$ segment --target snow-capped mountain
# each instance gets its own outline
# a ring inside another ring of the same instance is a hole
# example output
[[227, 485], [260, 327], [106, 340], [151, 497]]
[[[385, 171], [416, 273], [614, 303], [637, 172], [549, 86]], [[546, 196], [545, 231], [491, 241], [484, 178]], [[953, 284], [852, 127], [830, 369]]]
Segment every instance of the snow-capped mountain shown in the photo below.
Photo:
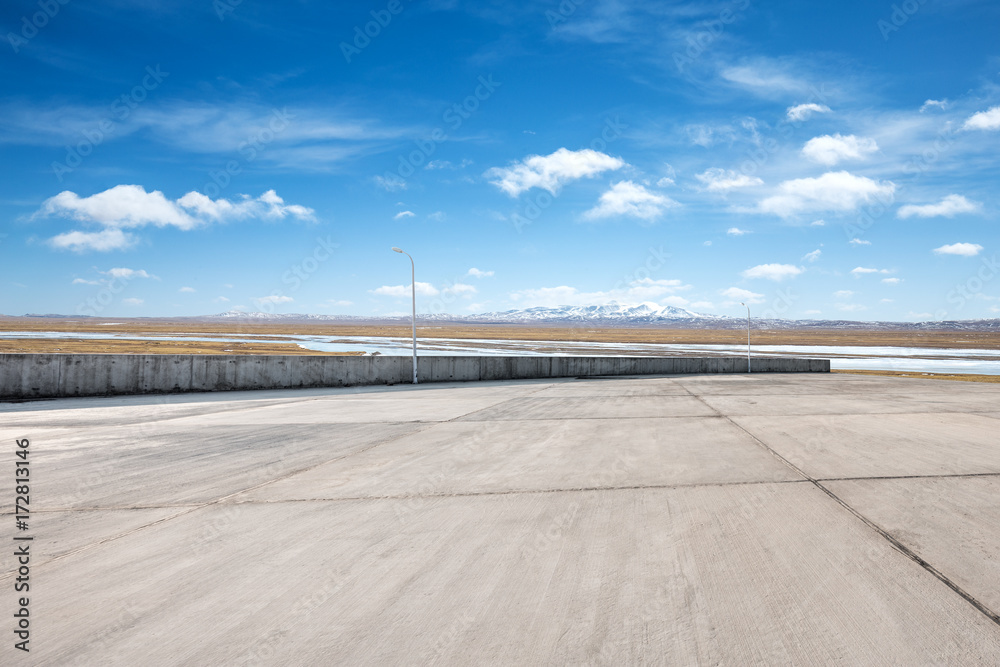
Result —
[[539, 307], [474, 315], [463, 318], [471, 321], [488, 322], [553, 322], [566, 321], [570, 322], [589, 321], [641, 323], [652, 323], [686, 319], [721, 319], [717, 316], [701, 314], [673, 306], [663, 306], [648, 302], [637, 304], [621, 304], [613, 301], [603, 305], [582, 306]]
[[[746, 327], [746, 318], [703, 314], [671, 306], [661, 306], [655, 303], [625, 304], [612, 302], [598, 306], [576, 306], [542, 307], [461, 316], [441, 313], [417, 313], [418, 325], [430, 322], [458, 324], [557, 324], [577, 325], [583, 322], [593, 326], [628, 327], [660, 326], [683, 328], [717, 328], [726, 329]], [[858, 330], [962, 330], [969, 331], [1000, 330], [1000, 319], [960, 320], [913, 322], [852, 321], [846, 320], [796, 320], [753, 317], [753, 329], [835, 329]], [[361, 316], [246, 312], [234, 310], [212, 316], [192, 318], [202, 320], [231, 320], [238, 319], [262, 322], [347, 322], [360, 324], [374, 322], [410, 323], [410, 315], [390, 316]]]
[[[432, 314], [418, 313], [418, 319], [435, 321], [488, 323], [573, 322], [593, 321], [599, 323], [646, 324], [684, 320], [717, 320], [728, 319], [718, 316], [701, 314], [673, 306], [662, 306], [649, 302], [637, 304], [621, 304], [613, 301], [603, 305], [579, 306], [540, 307], [462, 316], [438, 313]], [[300, 314], [282, 314], [258, 312], [246, 312], [234, 310], [215, 316], [228, 319], [247, 319], [259, 321], [306, 320], [322, 321], [343, 320], [399, 319], [409, 319], [409, 317], [378, 318], [351, 316]]]

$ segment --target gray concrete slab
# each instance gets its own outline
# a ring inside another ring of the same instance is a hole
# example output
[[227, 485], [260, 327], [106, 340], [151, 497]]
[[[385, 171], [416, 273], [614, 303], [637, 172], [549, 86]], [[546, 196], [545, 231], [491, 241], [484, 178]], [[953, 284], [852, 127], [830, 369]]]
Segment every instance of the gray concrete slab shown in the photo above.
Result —
[[462, 417], [465, 421], [498, 421], [518, 419], [623, 419], [695, 416], [713, 416], [713, 410], [693, 396], [660, 396], [640, 395], [634, 396], [543, 397], [518, 398]]
[[983, 477], [951, 477], [908, 479], [877, 479], [834, 481], [823, 483], [829, 488], [921, 557], [930, 562], [942, 572], [992, 609], [1000, 609], [1000, 519], [1000, 476]]
[[[737, 487], [436, 498], [401, 528], [394, 515], [395, 502], [295, 503], [293, 522], [287, 505], [261, 504], [242, 508], [233, 525], [207, 549], [196, 549], [201, 526], [227, 510], [218, 505], [122, 538], [113, 548], [92, 549], [50, 568], [35, 603], [61, 626], [58, 634], [39, 630], [39, 658], [59, 665], [74, 659], [91, 664], [121, 655], [143, 656], [143, 664], [632, 664], [643, 662], [670, 664], [986, 664], [1000, 649], [1000, 631], [981, 615], [811, 487], [750, 485]], [[105, 610], [83, 622], [71, 621], [81, 608]]]
[[868, 393], [850, 394], [841, 393], [793, 394], [770, 395], [764, 401], [764, 396], [757, 393], [746, 395], [703, 395], [704, 401], [713, 408], [728, 415], [743, 416], [824, 415], [919, 413], [941, 413], [952, 412], [971, 413], [996, 411], [997, 396], [987, 393], [973, 395], [951, 396], [944, 392], [933, 394], [929, 392], [892, 394], [888, 393]]
[[[965, 391], [962, 384], [851, 376], [778, 374], [562, 380], [299, 391], [73, 400], [0, 406], [0, 441], [29, 436], [32, 442], [31, 655], [0, 643], [0, 663], [41, 665], [362, 664], [992, 664], [1000, 651], [998, 551], [996, 410], [979, 412], [980, 403], [998, 403], [1000, 386]], [[0, 558], [0, 590], [10, 591], [12, 560]], [[1, 537], [11, 544], [14, 516], [0, 511]], [[10, 593], [0, 597], [0, 609], [14, 610]], [[887, 474], [920, 476], [911, 480], [885, 480]]]
[[[174, 420], [161, 423], [112, 429], [62, 430], [31, 435], [33, 465], [38, 472], [32, 482], [32, 492], [44, 509], [137, 508], [170, 505], [195, 505], [254, 487], [364, 449], [420, 428], [419, 423], [383, 424], [376, 430], [365, 424], [329, 424], [320, 429], [308, 424], [255, 424], [178, 427]], [[13, 437], [3, 437], [3, 441], [12, 443]]]
[[807, 415], [795, 417], [781, 416], [756, 417], [732, 416], [733, 420], [811, 477], [817, 478], [1000, 473], [1000, 425], [988, 416], [956, 413], [930, 414], [908, 412], [900, 414]]
[[[39, 535], [44, 535], [45, 539], [34, 544], [34, 554], [47, 561], [89, 546], [93, 546], [105, 541], [188, 511], [186, 508], [162, 507], [149, 509], [126, 509], [83, 511], [47, 511], [32, 515], [32, 524]], [[0, 555], [0, 574], [9, 574], [15, 571], [18, 565], [14, 549], [5, 549]]]
[[441, 495], [708, 484], [775, 481], [801, 481], [801, 477], [757, 445], [745, 432], [726, 420], [685, 418], [632, 419], [626, 427], [614, 419], [507, 421], [486, 422], [488, 426], [462, 421], [440, 424], [367, 451], [305, 471], [234, 498], [234, 503], [246, 500], [294, 500], [327, 498], [410, 497], [417, 506], [425, 496]]
[[687, 396], [691, 394], [674, 377], [656, 378], [643, 378], [641, 382], [636, 382], [634, 377], [626, 378], [613, 377], [615, 378], [600, 378], [574, 379], [548, 387], [534, 394], [537, 397], [578, 397], [611, 396], [620, 397], [669, 395], [670, 396]]

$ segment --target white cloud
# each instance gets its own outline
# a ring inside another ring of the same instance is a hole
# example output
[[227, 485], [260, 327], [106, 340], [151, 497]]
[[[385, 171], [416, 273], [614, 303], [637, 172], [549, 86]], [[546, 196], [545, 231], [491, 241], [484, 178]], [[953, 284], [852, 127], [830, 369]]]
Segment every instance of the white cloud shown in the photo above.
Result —
[[125, 305], [136, 306], [140, 306], [144, 304], [144, 300], [140, 298], [126, 298], [121, 301]]
[[427, 170], [439, 170], [443, 169], [456, 170], [462, 169], [473, 164], [473, 161], [469, 159], [463, 159], [459, 164], [455, 164], [447, 160], [431, 160], [424, 168]]
[[692, 144], [708, 148], [719, 142], [732, 142], [736, 140], [737, 134], [735, 130], [729, 125], [722, 125], [714, 127], [702, 124], [693, 124], [685, 126], [685, 130]]
[[314, 211], [309, 208], [298, 205], [286, 205], [281, 197], [272, 189], [253, 199], [246, 195], [234, 202], [224, 199], [213, 200], [199, 192], [190, 192], [176, 201], [180, 206], [198, 215], [216, 220], [229, 220], [251, 218], [275, 218], [280, 219], [290, 216], [305, 220], [312, 220]]
[[751, 233], [751, 232], [747, 230], [743, 230], [737, 227], [732, 227], [727, 230], [727, 235], [736, 236], [740, 236]]
[[802, 93], [809, 89], [809, 83], [793, 73], [790, 67], [777, 60], [765, 58], [757, 58], [744, 64], [723, 69], [720, 74], [723, 79], [764, 97], [783, 97], [791, 93]]
[[810, 223], [810, 226], [814, 226], [819, 227], [825, 226], [826, 224], [824, 220], [817, 220]]
[[655, 183], [659, 187], [667, 187], [675, 184], [675, 179], [668, 177], [662, 177]]
[[712, 241], [710, 240], [706, 240], [708, 241], [704, 241], [703, 244], [705, 246], [710, 246], [712, 245]]
[[885, 278], [880, 281], [883, 283], [893, 285], [898, 284], [902, 282], [902, 279], [893, 277], [894, 278]]
[[135, 270], [123, 267], [117, 267], [101, 273], [109, 276], [126, 280], [129, 280], [137, 278], [154, 279], [158, 280], [158, 278], [144, 270]]
[[268, 304], [279, 304], [291, 302], [294, 300], [292, 297], [280, 295], [268, 295], [270, 296], [252, 298], [252, 300], [259, 305]]
[[399, 177], [390, 175], [389, 177], [377, 176], [373, 178], [374, 183], [379, 187], [389, 192], [393, 192], [407, 189], [407, 185], [406, 181]]
[[817, 249], [804, 255], [802, 259], [806, 261], [813, 262], [818, 260], [822, 253], [820, 249]]
[[976, 113], [969, 117], [962, 126], [962, 130], [996, 130], [1000, 129], [1000, 106], [996, 106], [984, 111]]
[[934, 253], [939, 254], [956, 255], [970, 257], [978, 255], [983, 249], [982, 245], [970, 243], [955, 243], [948, 245], [944, 245], [933, 250]]
[[789, 217], [798, 213], [814, 211], [853, 211], [863, 204], [871, 202], [877, 199], [891, 201], [895, 190], [895, 184], [889, 181], [880, 182], [844, 171], [824, 173], [821, 177], [796, 179], [782, 182], [778, 187], [780, 193], [767, 198], [759, 203], [758, 210], [764, 213], [772, 213], [782, 217]]
[[427, 216], [427, 219], [432, 221], [441, 222], [445, 220], [447, 216], [443, 211], [435, 211]]
[[227, 303], [231, 300], [223, 296], [220, 296], [213, 299], [214, 302], [223, 303]]
[[862, 240], [857, 238], [852, 238], [849, 242], [850, 245], [861, 246], [870, 246], [871, 242], [866, 240]]
[[838, 134], [833, 135], [824, 135], [810, 139], [803, 147], [802, 153], [806, 158], [823, 165], [832, 166], [844, 160], [850, 159], [859, 160], [878, 150], [878, 146], [874, 139], [852, 135], [845, 136]]
[[[372, 293], [383, 296], [402, 297], [410, 297], [412, 294], [412, 285], [397, 285], [395, 286], [382, 286], [371, 291]], [[441, 292], [430, 283], [416, 281], [416, 293], [423, 296], [437, 296]]]
[[720, 294], [734, 301], [751, 304], [759, 304], [765, 301], [764, 295], [752, 292], [752, 291], [736, 287], [731, 287], [720, 291]]
[[445, 294], [465, 295], [469, 295], [477, 293], [477, 288], [472, 285], [460, 283], [454, 283], [443, 288], [442, 291]]
[[779, 264], [764, 264], [753, 267], [742, 272], [743, 277], [752, 279], [761, 278], [777, 281], [781, 281], [787, 278], [796, 276], [805, 271], [801, 268], [793, 265]]
[[629, 181], [621, 181], [602, 194], [599, 200], [598, 205], [584, 213], [583, 217], [590, 220], [617, 216], [628, 216], [635, 217], [645, 220], [652, 220], [661, 216], [668, 208], [680, 205], [669, 197], [651, 192], [642, 186]]
[[170, 201], [159, 191], [146, 192], [141, 185], [119, 185], [99, 193], [83, 198], [71, 191], [64, 191], [45, 201], [35, 216], [43, 217], [58, 216], [85, 222], [94, 222], [110, 228], [133, 228], [152, 224], [159, 227], [172, 226], [187, 230], [196, 226], [199, 222], [189, 215], [175, 203]]
[[948, 100], [937, 100], [927, 99], [919, 109], [920, 113], [924, 112], [931, 108], [939, 108], [943, 110], [948, 107]]
[[79, 251], [88, 250], [104, 251], [127, 248], [136, 240], [121, 230], [151, 225], [157, 227], [175, 227], [182, 230], [188, 230], [211, 222], [252, 217], [263, 218], [282, 218], [289, 216], [306, 220], [313, 220], [313, 210], [297, 205], [288, 205], [271, 189], [255, 199], [245, 195], [235, 202], [224, 199], [213, 200], [198, 192], [190, 192], [175, 201], [168, 200], [160, 191], [147, 192], [141, 185], [119, 185], [88, 197], [82, 197], [70, 191], [64, 191], [45, 201], [33, 217], [60, 217], [101, 226], [103, 230], [96, 232], [71, 231], [53, 237], [48, 242], [55, 247]]
[[563, 286], [521, 290], [511, 294], [510, 298], [523, 307], [545, 307], [593, 305], [602, 305], [614, 301], [626, 304], [633, 304], [654, 301], [659, 304], [687, 307], [688, 301], [675, 293], [692, 288], [677, 279], [667, 279], [655, 280], [648, 278], [631, 281], [626, 287], [607, 291], [582, 292], [573, 287]]
[[478, 278], [490, 277], [494, 276], [494, 271], [484, 271], [474, 267], [469, 269], [466, 275]]
[[106, 229], [99, 232], [90, 232], [72, 231], [60, 234], [50, 239], [47, 243], [58, 249], [67, 249], [76, 252], [83, 252], [89, 250], [93, 250], [102, 252], [106, 251], [127, 249], [137, 241], [134, 236], [123, 232], [119, 229]]
[[952, 194], [945, 197], [938, 204], [912, 205], [901, 206], [897, 212], [897, 217], [904, 219], [915, 216], [924, 218], [941, 216], [951, 218], [958, 214], [977, 212], [981, 207], [981, 203], [970, 201], [960, 195]]
[[857, 267], [852, 269], [850, 273], [856, 277], [860, 277], [861, 275], [879, 273], [884, 274], [888, 274], [892, 272], [886, 269], [880, 269], [864, 267]]
[[184, 293], [195, 293], [196, 291], [194, 288], [186, 286], [179, 288], [179, 292]]
[[841, 290], [834, 292], [834, 298], [841, 299], [846, 299], [852, 297], [855, 293], [850, 290]]
[[723, 192], [732, 189], [761, 185], [765, 182], [757, 177], [751, 177], [733, 170], [726, 170], [718, 168], [711, 168], [700, 174], [696, 175], [696, 178], [705, 184], [705, 191]]
[[491, 183], [509, 195], [515, 197], [534, 187], [542, 188], [554, 195], [564, 184], [577, 179], [595, 176], [605, 171], [619, 169], [627, 164], [622, 159], [589, 149], [571, 151], [565, 148], [561, 148], [547, 156], [531, 155], [504, 168], [498, 167], [492, 168], [484, 173]]
[[814, 113], [828, 113], [832, 110], [828, 106], [814, 103], [807, 103], [793, 106], [788, 108], [786, 116], [789, 121], [796, 122], [807, 120]]
[[398, 213], [394, 215], [394, 220], [397, 220], [408, 217], [415, 217], [415, 213], [412, 212], [412, 211], [406, 210]]

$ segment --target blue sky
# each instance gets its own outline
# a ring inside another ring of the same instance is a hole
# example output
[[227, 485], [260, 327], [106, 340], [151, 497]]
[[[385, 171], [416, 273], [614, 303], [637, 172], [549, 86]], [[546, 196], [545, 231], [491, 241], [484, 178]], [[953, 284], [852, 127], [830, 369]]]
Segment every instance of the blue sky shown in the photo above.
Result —
[[5, 2], [2, 18], [0, 113], [2, 313], [88, 314], [111, 317], [202, 315], [231, 309], [377, 316], [409, 313], [410, 262], [389, 248], [399, 245], [417, 260], [418, 311], [466, 314], [538, 306], [651, 302], [740, 317], [746, 300], [757, 314], [794, 318], [917, 320], [999, 317], [1000, 133], [1000, 6], [989, 0], [812, 3], [741, 0], [718, 2], [547, 1], [519, 3], [400, 0], [343, 3], [200, 0], [196, 2], [38, 0]]

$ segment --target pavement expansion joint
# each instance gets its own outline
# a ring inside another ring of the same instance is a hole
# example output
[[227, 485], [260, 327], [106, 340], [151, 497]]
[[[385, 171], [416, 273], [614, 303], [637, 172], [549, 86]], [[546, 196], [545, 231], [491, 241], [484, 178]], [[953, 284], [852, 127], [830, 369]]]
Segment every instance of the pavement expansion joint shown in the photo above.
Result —
[[984, 473], [950, 473], [919, 475], [892, 475], [874, 476], [842, 477], [815, 478], [815, 482], [842, 481], [866, 481], [919, 479], [923, 480], [928, 479], [974, 478], [987, 477], [1000, 477], [1000, 472], [986, 472]]
[[[717, 412], [745, 433], [773, 456], [815, 486], [888, 542], [896, 550], [917, 564], [956, 593], [995, 624], [1000, 625], [1000, 616], [968, 592], [881, 527], [849, 504], [828, 488], [796, 466], [742, 426], [727, 416]], [[713, 407], [691, 392], [707, 406]]]
[[[73, 556], [80, 553], [120, 539], [146, 529], [189, 514], [214, 505], [221, 505], [227, 500], [234, 497], [260, 488], [329, 463], [363, 453], [379, 446], [423, 430], [419, 428], [417, 431], [401, 434], [383, 439], [358, 450], [304, 467], [247, 488], [235, 491], [210, 501], [192, 505], [183, 505], [178, 508], [187, 508], [170, 516], [161, 518], [123, 532], [82, 545], [77, 548], [41, 562], [38, 566], [46, 566]], [[12, 577], [16, 572], [0, 574], [0, 582]], [[127, 509], [124, 507], [112, 507], [106, 509]], [[170, 508], [166, 504], [163, 508]], [[150, 505], [147, 509], [154, 509]], [[96, 510], [101, 508], [92, 508]]]
[[532, 489], [510, 489], [446, 493], [368, 496], [317, 497], [309, 498], [255, 499], [239, 500], [231, 504], [272, 504], [310, 502], [336, 502], [431, 499], [547, 494], [620, 491], [702, 488], [715, 488], [739, 486], [778, 484], [804, 484], [809, 480], [759, 480], [707, 483], [673, 484], [656, 484], [617, 486], [575, 487]]

